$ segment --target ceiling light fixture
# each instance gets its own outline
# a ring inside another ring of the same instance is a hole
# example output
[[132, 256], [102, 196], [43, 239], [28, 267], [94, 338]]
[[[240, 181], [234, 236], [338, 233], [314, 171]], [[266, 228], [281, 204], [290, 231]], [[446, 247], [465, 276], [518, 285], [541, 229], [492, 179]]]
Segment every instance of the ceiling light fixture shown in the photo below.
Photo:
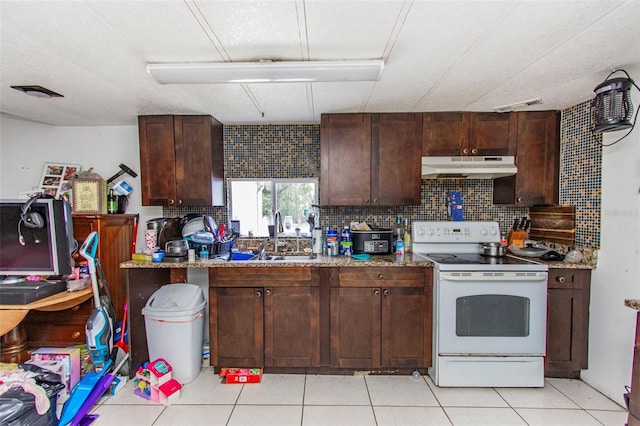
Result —
[[267, 61], [256, 62], [193, 63], [147, 64], [147, 72], [162, 84], [194, 84], [239, 83], [243, 84], [254, 83], [311, 82], [378, 81], [384, 67], [384, 60], [321, 61]]
[[9, 86], [12, 88], [23, 92], [28, 95], [35, 97], [41, 98], [64, 97], [62, 94], [57, 93], [38, 85], [27, 85], [25, 86]]
[[537, 98], [531, 100], [523, 101], [507, 105], [493, 108], [495, 112], [507, 112], [512, 111], [529, 106], [542, 104], [543, 103], [541, 98]]

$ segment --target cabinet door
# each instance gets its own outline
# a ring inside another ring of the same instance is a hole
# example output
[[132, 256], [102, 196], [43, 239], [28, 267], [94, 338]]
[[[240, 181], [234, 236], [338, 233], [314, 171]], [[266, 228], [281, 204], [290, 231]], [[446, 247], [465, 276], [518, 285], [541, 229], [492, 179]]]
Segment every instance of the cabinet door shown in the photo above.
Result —
[[588, 342], [588, 316], [590, 271], [584, 270], [576, 270], [554, 269], [549, 271], [547, 311], [547, 352], [545, 360], [545, 376], [552, 377], [579, 378], [581, 369], [587, 368]]
[[321, 205], [371, 205], [371, 114], [323, 114], [321, 118], [321, 176], [320, 180], [321, 188]]
[[380, 304], [381, 292], [380, 288], [338, 287], [332, 287], [330, 298], [330, 337], [331, 365], [340, 368], [370, 369], [380, 367]]
[[264, 289], [265, 327], [265, 367], [313, 367], [319, 365], [319, 287], [273, 287]]
[[516, 131], [517, 123], [516, 115], [512, 113], [486, 113], [471, 113], [470, 120], [470, 128], [469, 145], [467, 150], [463, 149], [463, 155], [480, 155], [484, 156], [501, 155], [515, 155], [517, 135]]
[[517, 144], [516, 163], [518, 170], [517, 175], [496, 179], [494, 181], [494, 187], [493, 200], [494, 204], [515, 204], [524, 206], [557, 204], [559, 199], [559, 113], [555, 111], [540, 111], [536, 112], [517, 112]]
[[124, 301], [126, 297], [125, 280], [125, 270], [120, 268], [120, 263], [131, 259], [132, 244], [134, 237], [134, 215], [119, 215], [101, 215], [89, 216], [77, 215], [73, 216], [74, 237], [81, 245], [89, 234], [95, 230], [98, 234], [98, 245], [96, 256], [100, 263], [110, 292], [116, 316], [119, 321], [122, 317]]
[[424, 287], [394, 287], [382, 289], [381, 363], [383, 367], [401, 367], [422, 368], [431, 365], [430, 324], [426, 317], [431, 311], [429, 304], [430, 298], [426, 297]]
[[264, 367], [264, 310], [263, 306], [264, 296], [262, 288], [210, 288], [210, 311], [211, 365], [219, 366], [250, 367]]
[[[201, 206], [224, 205], [223, 192], [223, 174], [220, 166], [223, 162], [222, 135], [222, 125], [210, 115], [201, 116], [174, 116], [175, 145], [175, 168], [177, 201], [177, 205], [194, 206]], [[218, 167], [214, 168], [215, 163]]]
[[421, 203], [421, 141], [422, 119], [421, 114], [404, 113], [395, 113], [391, 114], [372, 114], [371, 181], [371, 205], [416, 205]]
[[167, 115], [160, 115], [156, 116], [138, 116], [139, 132], [142, 202], [142, 206], [159, 205], [168, 206], [175, 205], [177, 200], [175, 166], [174, 135], [174, 125], [173, 116]]
[[462, 155], [463, 149], [468, 147], [469, 143], [469, 113], [451, 112], [446, 112], [442, 113], [423, 113], [422, 148], [422, 156], [457, 156]]

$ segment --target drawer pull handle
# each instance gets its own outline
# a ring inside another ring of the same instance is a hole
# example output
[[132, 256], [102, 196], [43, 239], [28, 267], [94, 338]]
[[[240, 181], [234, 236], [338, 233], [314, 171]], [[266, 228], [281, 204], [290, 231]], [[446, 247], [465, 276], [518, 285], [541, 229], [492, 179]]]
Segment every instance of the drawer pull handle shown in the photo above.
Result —
[[379, 280], [384, 280], [384, 276], [383, 274], [379, 274], [378, 277]]
[[74, 306], [70, 309], [73, 311], [74, 311], [74, 312], [79, 310], [80, 308], [80, 306], [78, 305]]
[[375, 296], [379, 296], [380, 295], [380, 291], [379, 289], [375, 289], [374, 288], [373, 293]]
[[258, 290], [255, 292], [255, 296], [259, 298], [262, 297], [262, 291]]
[[265, 289], [265, 294], [266, 296], [270, 296], [271, 294], [271, 289]]
[[384, 289], [383, 291], [383, 295], [385, 296], [389, 296], [390, 294], [390, 290], [388, 289]]
[[560, 283], [564, 283], [566, 280], [564, 276], [560, 276], [555, 279]]
[[75, 340], [79, 338], [81, 334], [81, 333], [77, 331], [72, 333], [71, 338]]

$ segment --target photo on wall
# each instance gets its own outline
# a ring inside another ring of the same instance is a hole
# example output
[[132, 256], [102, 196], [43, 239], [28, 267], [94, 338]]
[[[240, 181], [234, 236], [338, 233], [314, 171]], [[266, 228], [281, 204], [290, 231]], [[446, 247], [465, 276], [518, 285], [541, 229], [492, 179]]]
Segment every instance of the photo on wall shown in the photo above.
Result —
[[81, 165], [77, 164], [49, 163], [45, 163], [39, 186], [40, 190], [46, 194], [54, 197], [57, 199], [65, 197], [71, 189], [70, 179], [81, 170]]

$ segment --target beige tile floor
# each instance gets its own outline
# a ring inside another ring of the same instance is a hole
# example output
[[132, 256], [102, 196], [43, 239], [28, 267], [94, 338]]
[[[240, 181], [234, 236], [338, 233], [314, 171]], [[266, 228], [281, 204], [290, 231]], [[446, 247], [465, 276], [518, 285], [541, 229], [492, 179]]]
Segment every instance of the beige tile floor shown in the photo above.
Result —
[[620, 426], [625, 424], [627, 413], [623, 408], [579, 380], [547, 379], [543, 388], [439, 388], [427, 377], [413, 378], [409, 376], [334, 376], [265, 374], [261, 384], [229, 385], [223, 384], [211, 368], [204, 368], [196, 379], [183, 387], [180, 398], [175, 404], [165, 407], [133, 395], [133, 382], [129, 382], [117, 395], [101, 398], [92, 411], [99, 416], [94, 425], [107, 426], [227, 425], [231, 426], [254, 425], [300, 426], [325, 425], [456, 425], [547, 425], [603, 425]]

